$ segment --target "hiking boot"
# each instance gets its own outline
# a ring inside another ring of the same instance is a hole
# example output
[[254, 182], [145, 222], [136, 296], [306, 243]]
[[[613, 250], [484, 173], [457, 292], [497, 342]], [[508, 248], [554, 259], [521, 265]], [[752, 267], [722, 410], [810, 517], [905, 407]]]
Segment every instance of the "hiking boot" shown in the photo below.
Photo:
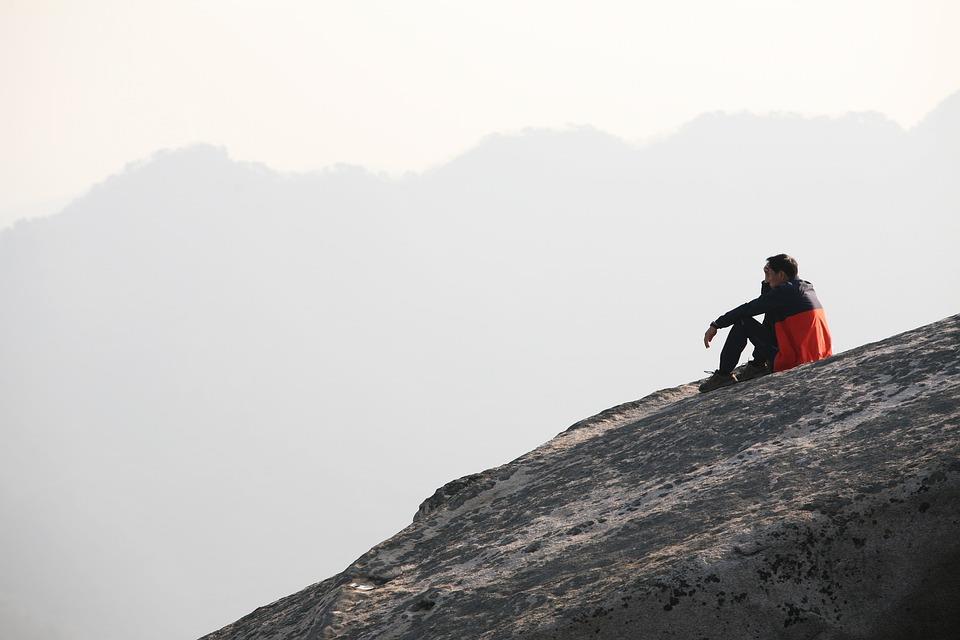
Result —
[[773, 373], [772, 372], [772, 368], [768, 363], [754, 360], [751, 360], [745, 365], [740, 372], [736, 374], [737, 380], [741, 382]]
[[702, 384], [699, 386], [699, 390], [702, 394], [722, 387], [734, 384], [738, 381], [736, 376], [731, 373], [724, 374], [717, 370]]

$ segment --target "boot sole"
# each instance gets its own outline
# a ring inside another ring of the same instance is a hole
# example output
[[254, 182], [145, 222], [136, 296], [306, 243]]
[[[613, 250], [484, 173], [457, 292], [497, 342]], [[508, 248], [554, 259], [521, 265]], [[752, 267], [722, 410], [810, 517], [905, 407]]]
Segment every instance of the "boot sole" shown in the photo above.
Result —
[[707, 393], [719, 389], [737, 384], [739, 381], [736, 377], [734, 379], [719, 385], [713, 386], [707, 389], [699, 388], [699, 393]]

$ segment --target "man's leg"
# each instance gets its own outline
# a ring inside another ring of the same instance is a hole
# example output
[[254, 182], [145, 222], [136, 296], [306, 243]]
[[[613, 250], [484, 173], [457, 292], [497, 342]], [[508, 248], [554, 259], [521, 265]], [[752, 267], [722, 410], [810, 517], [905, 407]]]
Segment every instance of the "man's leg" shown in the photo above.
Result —
[[760, 323], [753, 318], [747, 318], [734, 323], [731, 327], [721, 352], [719, 371], [724, 374], [728, 374], [732, 372], [739, 362], [740, 357], [749, 339], [754, 345], [754, 359], [771, 362], [776, 353], [773, 336], [768, 327]]
[[778, 349], [772, 320], [769, 314], [765, 314], [764, 320], [762, 324], [761, 340], [758, 347], [758, 340], [750, 338], [754, 345], [754, 350], [751, 358], [756, 362], [765, 363], [772, 367], [773, 361]]

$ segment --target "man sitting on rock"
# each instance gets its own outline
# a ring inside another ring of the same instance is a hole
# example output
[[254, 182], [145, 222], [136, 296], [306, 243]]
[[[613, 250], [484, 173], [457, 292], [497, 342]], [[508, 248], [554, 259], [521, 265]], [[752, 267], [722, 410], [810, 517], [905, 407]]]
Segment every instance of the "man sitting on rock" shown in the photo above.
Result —
[[[770, 373], [787, 370], [804, 363], [816, 361], [832, 355], [831, 338], [824, 312], [811, 283], [797, 278], [798, 262], [784, 253], [769, 258], [763, 268], [765, 276], [759, 297], [739, 306], [711, 322], [704, 336], [704, 344], [708, 349], [719, 328], [731, 327], [720, 355], [720, 367], [699, 388], [702, 393]], [[733, 373], [748, 340], [754, 345], [753, 358], [738, 374]], [[762, 313], [765, 317], [762, 324], [753, 318]]]

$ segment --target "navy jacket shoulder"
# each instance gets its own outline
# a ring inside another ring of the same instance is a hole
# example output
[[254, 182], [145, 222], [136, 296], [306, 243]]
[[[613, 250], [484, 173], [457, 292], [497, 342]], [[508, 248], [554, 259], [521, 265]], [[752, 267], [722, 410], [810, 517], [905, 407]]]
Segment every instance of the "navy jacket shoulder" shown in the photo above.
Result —
[[719, 328], [727, 327], [742, 319], [762, 314], [771, 314], [775, 322], [799, 312], [820, 307], [811, 283], [796, 278], [776, 287], [771, 287], [763, 283], [760, 296], [737, 307], [722, 315], [714, 321], [714, 325]]

